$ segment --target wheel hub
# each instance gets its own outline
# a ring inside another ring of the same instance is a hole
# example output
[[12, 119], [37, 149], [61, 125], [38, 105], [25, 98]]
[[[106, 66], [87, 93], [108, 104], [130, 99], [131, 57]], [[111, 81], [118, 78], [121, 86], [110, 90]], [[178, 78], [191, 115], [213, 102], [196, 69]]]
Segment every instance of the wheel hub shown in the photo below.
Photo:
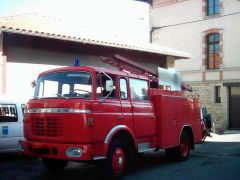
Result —
[[121, 173], [125, 165], [125, 156], [123, 150], [121, 148], [117, 148], [114, 152], [113, 154], [112, 165], [113, 170], [117, 173]]
[[119, 157], [118, 162], [119, 165], [122, 165], [123, 161], [123, 158], [121, 157]]
[[187, 156], [189, 148], [189, 141], [188, 143], [187, 139], [184, 139], [181, 144], [180, 146], [182, 155], [185, 156]]

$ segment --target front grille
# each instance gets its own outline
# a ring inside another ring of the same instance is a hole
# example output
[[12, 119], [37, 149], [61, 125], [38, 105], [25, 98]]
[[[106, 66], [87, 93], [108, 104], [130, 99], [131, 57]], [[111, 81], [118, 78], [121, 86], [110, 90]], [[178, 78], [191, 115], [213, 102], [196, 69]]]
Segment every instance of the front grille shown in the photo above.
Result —
[[32, 131], [35, 136], [41, 136], [52, 137], [56, 137], [63, 136], [63, 124], [61, 119], [57, 118], [35, 118], [32, 123]]

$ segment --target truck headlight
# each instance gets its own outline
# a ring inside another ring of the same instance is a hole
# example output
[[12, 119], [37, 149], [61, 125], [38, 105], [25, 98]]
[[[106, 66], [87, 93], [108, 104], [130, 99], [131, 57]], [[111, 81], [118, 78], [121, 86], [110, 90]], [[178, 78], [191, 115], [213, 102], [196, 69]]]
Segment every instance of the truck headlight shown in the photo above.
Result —
[[68, 149], [67, 147], [66, 154], [68, 157], [78, 158], [82, 156], [82, 149], [77, 147], [69, 147]]

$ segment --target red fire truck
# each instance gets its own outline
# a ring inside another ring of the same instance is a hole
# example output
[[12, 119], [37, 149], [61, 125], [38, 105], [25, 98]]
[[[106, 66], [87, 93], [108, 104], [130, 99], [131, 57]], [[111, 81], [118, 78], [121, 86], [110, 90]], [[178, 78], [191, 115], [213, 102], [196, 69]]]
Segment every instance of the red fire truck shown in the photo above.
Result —
[[130, 73], [126, 71], [117, 71], [96, 67], [80, 67], [67, 67], [55, 69], [41, 73], [36, 82], [34, 98], [27, 103], [24, 120], [24, 132], [25, 140], [20, 142], [20, 146], [24, 154], [41, 158], [44, 165], [48, 170], [55, 171], [61, 170], [67, 165], [68, 161], [76, 161], [83, 162], [104, 159], [103, 161], [109, 176], [118, 178], [122, 176], [127, 164], [132, 157], [139, 153], [161, 149], [165, 149], [167, 156], [179, 160], [186, 160], [189, 155], [190, 149], [194, 149], [194, 144], [201, 141], [200, 110], [200, 104], [198, 98], [185, 98], [182, 91], [163, 90], [150, 74], [146, 73]]

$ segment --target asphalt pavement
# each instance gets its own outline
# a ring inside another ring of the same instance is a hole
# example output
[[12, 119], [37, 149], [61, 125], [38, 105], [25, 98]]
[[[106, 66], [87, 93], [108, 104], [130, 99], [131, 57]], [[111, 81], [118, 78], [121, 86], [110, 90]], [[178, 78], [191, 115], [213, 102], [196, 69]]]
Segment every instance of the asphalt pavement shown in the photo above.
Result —
[[[134, 163], [128, 168], [126, 174], [123, 179], [130, 180], [147, 180], [145, 179], [158, 180], [163, 179], [180, 180], [185, 179], [192, 180], [210, 180], [214, 179], [221, 180], [236, 180], [240, 179], [240, 131], [227, 131], [220, 135], [216, 134], [212, 134], [212, 138], [207, 138], [205, 142], [195, 146], [195, 150], [191, 152], [188, 160], [183, 162], [173, 162], [167, 159], [163, 150], [156, 152], [145, 153]], [[97, 165], [87, 164], [74, 162], [70, 162], [66, 169], [62, 172], [57, 174], [51, 174], [46, 171], [41, 163], [40, 159], [36, 159], [25, 157], [20, 155], [6, 154], [0, 154], [0, 180], [18, 179], [25, 180], [35, 179], [39, 180], [44, 179], [58, 179], [62, 180], [77, 179], [101, 179], [101, 168]]]

